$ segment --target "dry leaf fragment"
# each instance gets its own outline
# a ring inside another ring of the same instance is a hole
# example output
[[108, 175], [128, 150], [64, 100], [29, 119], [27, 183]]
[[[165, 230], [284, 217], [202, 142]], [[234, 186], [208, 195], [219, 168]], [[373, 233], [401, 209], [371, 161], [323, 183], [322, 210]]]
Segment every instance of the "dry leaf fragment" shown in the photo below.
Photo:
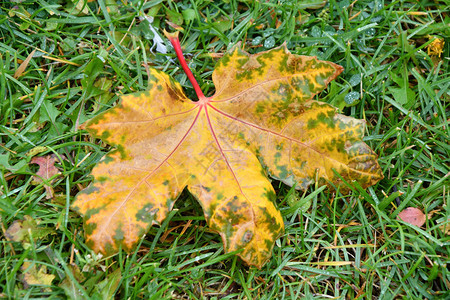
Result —
[[36, 49], [34, 49], [20, 65], [15, 72], [13, 76], [16, 79], [20, 77], [26, 69], [35, 52], [36, 52]]
[[56, 175], [60, 173], [58, 169], [54, 165], [57, 159], [56, 155], [52, 154], [47, 156], [39, 157], [33, 157], [30, 163], [39, 165], [39, 169], [35, 176], [33, 176], [33, 180], [35, 184], [43, 183], [44, 187], [46, 191], [46, 198], [49, 199], [53, 198], [54, 193], [49, 179]]
[[445, 42], [443, 38], [442, 37], [432, 36], [429, 35], [428, 38], [433, 41], [427, 46], [427, 51], [428, 55], [436, 56], [441, 57], [441, 55], [443, 52]]
[[39, 219], [35, 219], [31, 216], [25, 215], [23, 220], [17, 220], [12, 223], [6, 231], [5, 235], [8, 240], [16, 242], [21, 242], [25, 248], [29, 247], [31, 237], [35, 240], [43, 238], [55, 231], [51, 228], [38, 226], [40, 221]]
[[21, 268], [22, 272], [22, 277], [21, 279], [23, 283], [25, 288], [27, 288], [32, 285], [51, 286], [54, 279], [56, 275], [48, 274], [47, 271], [47, 267], [44, 265], [37, 267], [35, 263], [28, 262], [24, 262]]
[[425, 224], [426, 218], [425, 214], [419, 209], [414, 207], [408, 207], [402, 211], [398, 214], [398, 218], [410, 224], [420, 227]]
[[[162, 71], [150, 70], [151, 83], [147, 91], [124, 96], [120, 104], [88, 122], [86, 127], [89, 133], [118, 148], [106, 156], [92, 171], [95, 178], [94, 183], [78, 195], [72, 207], [85, 216], [86, 243], [96, 251], [108, 254], [115, 253], [120, 247], [130, 252], [144, 233], [154, 224], [161, 224], [185, 186], [197, 198], [202, 207], [209, 226], [222, 236], [225, 252], [240, 250], [239, 256], [250, 265], [261, 267], [270, 257], [274, 243], [284, 230], [282, 216], [274, 204], [275, 192], [267, 175], [304, 190], [317, 178], [320, 185], [341, 185], [341, 180], [336, 171], [348, 182], [357, 181], [364, 189], [383, 178], [374, 153], [362, 140], [365, 122], [338, 114], [333, 106], [311, 99], [342, 71], [341, 66], [311, 57], [292, 55], [285, 46], [252, 55], [240, 49], [238, 44], [218, 62], [213, 74], [216, 92], [212, 97], [204, 97], [198, 85], [193, 84], [200, 101], [194, 102], [186, 97], [180, 85]], [[182, 65], [190, 80], [194, 76], [182, 61]], [[178, 41], [176, 35], [170, 34], [171, 42]], [[180, 57], [181, 47], [173, 45]]]

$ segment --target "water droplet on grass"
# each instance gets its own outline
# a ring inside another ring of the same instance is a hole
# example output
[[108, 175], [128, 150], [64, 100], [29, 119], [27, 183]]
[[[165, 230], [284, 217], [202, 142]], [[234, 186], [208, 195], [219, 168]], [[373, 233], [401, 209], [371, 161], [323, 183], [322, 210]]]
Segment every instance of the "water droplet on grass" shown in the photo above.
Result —
[[321, 29], [317, 26], [313, 26], [311, 30], [311, 36], [316, 37], [321, 37], [322, 33], [321, 35]]
[[264, 41], [264, 47], [267, 48], [271, 48], [275, 46], [275, 38], [272, 36], [268, 38]]
[[262, 37], [260, 36], [255, 37], [252, 41], [252, 45], [254, 46], [258, 46], [257, 45], [261, 44], [262, 40]]
[[361, 76], [360, 74], [356, 74], [354, 75], [350, 78], [349, 83], [352, 87], [358, 85], [361, 81]]
[[371, 28], [367, 29], [365, 33], [368, 35], [372, 35], [371, 36], [375, 35], [376, 31], [376, 29], [374, 28]]
[[375, 16], [377, 17], [373, 17], [371, 20], [371, 22], [377, 23], [384, 19], [383, 16]]
[[263, 33], [263, 37], [266, 38], [272, 35], [273, 34], [273, 30], [269, 28], [270, 29], [265, 30]]
[[349, 105], [353, 104], [358, 100], [360, 95], [359, 93], [354, 91], [349, 93], [345, 96], [344, 101]]

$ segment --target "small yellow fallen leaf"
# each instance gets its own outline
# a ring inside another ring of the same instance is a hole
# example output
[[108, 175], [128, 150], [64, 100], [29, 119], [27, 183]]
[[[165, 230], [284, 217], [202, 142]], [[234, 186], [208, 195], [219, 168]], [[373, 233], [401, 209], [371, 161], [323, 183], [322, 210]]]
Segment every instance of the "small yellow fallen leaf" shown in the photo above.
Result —
[[45, 266], [36, 267], [36, 264], [32, 264], [31, 262], [24, 262], [21, 268], [23, 272], [22, 282], [23, 282], [26, 289], [31, 285], [38, 285], [51, 286], [54, 279], [56, 275], [48, 274], [47, 271], [47, 267]]
[[441, 55], [443, 51], [445, 42], [443, 38], [435, 36], [430, 36], [429, 34], [428, 38], [433, 41], [427, 46], [427, 51], [428, 55], [436, 56], [441, 57]]

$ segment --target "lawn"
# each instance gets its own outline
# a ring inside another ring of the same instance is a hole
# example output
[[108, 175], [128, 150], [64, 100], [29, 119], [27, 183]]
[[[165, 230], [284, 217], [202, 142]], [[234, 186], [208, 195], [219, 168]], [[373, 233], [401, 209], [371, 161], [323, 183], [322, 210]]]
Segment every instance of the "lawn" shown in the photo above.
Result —
[[[295, 299], [301, 298], [420, 299], [450, 298], [450, 274], [448, 270], [450, 242], [449, 173], [450, 66], [450, 4], [446, 1], [419, 0], [385, 1], [381, 0], [227, 1], [182, 0], [178, 1], [85, 0], [2, 0], [0, 7], [0, 298], [21, 299]], [[224, 253], [220, 236], [208, 228], [201, 207], [193, 196], [184, 191], [161, 226], [153, 226], [140, 242], [137, 251], [107, 257], [94, 253], [85, 243], [82, 217], [70, 207], [76, 195], [92, 182], [91, 170], [112, 147], [89, 135], [81, 124], [118, 103], [121, 95], [147, 90], [149, 67], [164, 71], [180, 83], [189, 98], [198, 99], [162, 30], [173, 31], [180, 28], [181, 44], [190, 68], [206, 96], [214, 95], [212, 72], [219, 58], [237, 43], [250, 54], [265, 51], [284, 44], [294, 54], [317, 56], [345, 67], [343, 73], [316, 97], [337, 107], [341, 113], [368, 122], [364, 140], [376, 153], [385, 178], [366, 190], [353, 185], [349, 194], [337, 192], [316, 184], [303, 193], [273, 179], [277, 197], [275, 204], [280, 210], [285, 224], [285, 233], [276, 242], [271, 259], [260, 269], [246, 266], [234, 253]], [[406, 207], [419, 208], [426, 216], [426, 223], [419, 228], [397, 218]], [[49, 179], [43, 181], [40, 167], [49, 163]]]

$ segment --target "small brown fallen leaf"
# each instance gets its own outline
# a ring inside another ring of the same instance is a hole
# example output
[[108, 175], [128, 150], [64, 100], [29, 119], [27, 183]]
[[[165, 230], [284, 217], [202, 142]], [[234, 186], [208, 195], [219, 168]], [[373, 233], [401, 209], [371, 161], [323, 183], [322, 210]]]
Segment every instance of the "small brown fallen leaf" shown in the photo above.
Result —
[[38, 285], [51, 286], [54, 279], [56, 275], [48, 274], [47, 271], [47, 267], [43, 265], [38, 268], [37, 269], [36, 264], [32, 264], [31, 262], [24, 262], [21, 268], [22, 272], [23, 271], [21, 279], [23, 283], [25, 288], [27, 288], [31, 285]]
[[46, 191], [46, 198], [49, 199], [53, 198], [54, 193], [53, 189], [48, 180], [54, 176], [60, 173], [58, 169], [53, 165], [56, 161], [57, 157], [53, 154], [42, 157], [35, 157], [31, 160], [31, 164], [38, 164], [40, 168], [39, 169], [35, 176], [33, 176], [33, 182], [37, 184], [44, 183], [44, 187]]
[[425, 215], [420, 209], [413, 207], [408, 207], [401, 212], [399, 213], [398, 218], [410, 224], [420, 227], [424, 224], [426, 220], [426, 216]]
[[26, 69], [31, 59], [36, 51], [36, 49], [32, 51], [27, 57], [20, 65], [15, 72], [13, 76], [16, 79], [20, 77]]

